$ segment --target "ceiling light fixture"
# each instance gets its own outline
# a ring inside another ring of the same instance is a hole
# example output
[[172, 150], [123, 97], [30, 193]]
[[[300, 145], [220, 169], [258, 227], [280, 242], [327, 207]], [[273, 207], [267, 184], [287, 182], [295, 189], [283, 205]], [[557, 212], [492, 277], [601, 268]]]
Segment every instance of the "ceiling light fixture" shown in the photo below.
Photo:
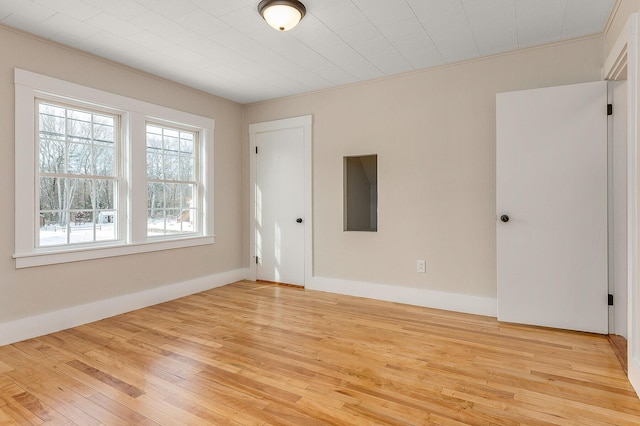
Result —
[[275, 29], [281, 31], [287, 31], [295, 27], [305, 15], [306, 9], [304, 5], [298, 0], [262, 0], [258, 6], [258, 10], [268, 24]]

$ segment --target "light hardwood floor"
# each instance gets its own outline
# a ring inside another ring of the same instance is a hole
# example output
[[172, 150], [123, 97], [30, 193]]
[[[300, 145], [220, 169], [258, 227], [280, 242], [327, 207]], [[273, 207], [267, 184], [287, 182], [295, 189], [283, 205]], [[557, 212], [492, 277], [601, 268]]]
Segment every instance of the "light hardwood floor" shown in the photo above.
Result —
[[640, 425], [640, 403], [604, 336], [497, 323], [495, 319], [258, 283], [242, 282], [86, 325], [0, 348], [0, 424], [182, 424], [397, 425], [445, 424], [502, 425], [521, 424]]

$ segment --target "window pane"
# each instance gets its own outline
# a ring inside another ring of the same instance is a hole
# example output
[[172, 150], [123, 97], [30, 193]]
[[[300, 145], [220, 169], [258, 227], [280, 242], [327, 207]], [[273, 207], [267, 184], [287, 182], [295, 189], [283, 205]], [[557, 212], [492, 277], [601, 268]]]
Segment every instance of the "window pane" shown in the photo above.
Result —
[[166, 209], [166, 234], [173, 234], [181, 232], [181, 223], [179, 220], [180, 214], [180, 210], [176, 209]]
[[64, 119], [62, 119], [61, 130], [59, 131], [54, 128], [57, 124], [49, 122], [45, 123], [42, 123], [42, 117], [41, 115], [40, 131], [39, 129], [40, 138], [44, 140], [53, 140], [64, 141], [66, 137], [64, 133]]
[[180, 154], [184, 154], [190, 157], [193, 153], [193, 135], [189, 135], [192, 137], [189, 139], [180, 139]]
[[160, 183], [149, 183], [147, 196], [148, 200], [147, 207], [149, 209], [160, 209], [164, 208], [164, 184]]
[[66, 117], [66, 112], [65, 108], [56, 106], [51, 104], [41, 103], [39, 109], [40, 114], [43, 114], [55, 117], [62, 117], [62, 118]]
[[169, 180], [179, 180], [179, 167], [178, 156], [174, 155], [164, 155], [164, 179]]
[[[78, 142], [90, 143], [92, 138], [92, 126], [90, 121], [85, 121], [78, 120], [72, 119], [67, 119], [67, 134], [70, 140]], [[90, 114], [88, 119], [90, 120]]]
[[181, 133], [180, 147], [180, 151], [183, 153], [189, 154], [193, 153], [193, 148], [194, 144], [193, 139], [193, 134], [189, 133]]
[[94, 174], [98, 176], [115, 176], [115, 149], [112, 147], [107, 147], [99, 145], [95, 145], [93, 149], [94, 161]]
[[147, 133], [146, 142], [147, 149], [148, 148], [152, 148], [160, 150], [162, 149], [162, 139], [161, 135], [157, 135], [152, 133]]
[[195, 226], [197, 214], [197, 210], [193, 209], [186, 209], [182, 210], [181, 217], [181, 227], [183, 232], [195, 232]]
[[148, 124], [147, 123], [146, 130], [147, 134], [160, 135], [161, 137], [163, 133], [163, 129], [160, 127]]
[[114, 142], [114, 130], [113, 126], [108, 126], [96, 124], [93, 127], [94, 137], [95, 141], [102, 142]]
[[40, 213], [40, 224], [39, 235], [40, 237], [39, 246], [44, 246], [61, 245], [67, 243], [67, 236], [66, 227], [61, 224], [61, 212], [50, 212], [48, 213]]
[[93, 117], [93, 119], [94, 123], [101, 124], [113, 127], [115, 126], [115, 121], [114, 117], [109, 116], [105, 116], [97, 114], [96, 113]]
[[163, 148], [170, 153], [174, 154], [178, 155], [177, 154], [179, 150], [179, 139], [176, 137], [165, 137], [164, 140], [164, 144]]
[[104, 241], [113, 240], [117, 239], [116, 225], [117, 221], [116, 212], [112, 210], [108, 210], [104, 211], [99, 211], [97, 216], [96, 227], [96, 241]]
[[64, 209], [74, 209], [80, 210], [89, 209], [93, 209], [93, 192], [92, 194], [93, 187], [91, 179], [67, 179], [67, 198], [69, 202], [65, 202], [62, 207]]
[[178, 137], [179, 139], [180, 132], [177, 130], [168, 128], [164, 128], [163, 131], [164, 136], [170, 138], [174, 138], [177, 140]]
[[181, 187], [182, 192], [181, 197], [181, 201], [180, 206], [183, 208], [193, 208], [197, 206], [196, 201], [194, 197], [195, 189], [195, 185], [186, 184], [182, 184]]
[[[71, 120], [75, 120], [82, 121], [86, 123], [91, 123], [92, 119], [92, 114], [88, 112], [70, 109], [69, 108], [66, 112], [66, 116]], [[64, 109], [60, 108], [59, 108], [61, 115], [64, 116]]]
[[147, 235], [152, 236], [159, 236], [164, 235], [164, 210], [160, 209], [148, 209], [147, 230]]
[[40, 180], [40, 203], [39, 210], [60, 210], [64, 192], [64, 182], [61, 182], [61, 178], [51, 177], [42, 177]]
[[68, 173], [73, 174], [91, 174], [91, 145], [78, 143], [68, 143], [69, 156]]
[[153, 152], [147, 151], [147, 177], [151, 179], [163, 179], [162, 155], [158, 152]]
[[39, 104], [39, 127], [40, 137], [49, 139], [64, 140], [65, 138], [65, 109], [46, 104]]
[[104, 210], [105, 209], [110, 210], [114, 210], [115, 186], [116, 181], [108, 180], [95, 180], [95, 202], [94, 204], [96, 209]]
[[40, 139], [39, 148], [39, 154], [40, 172], [64, 173], [65, 159], [65, 142], [46, 139]]
[[181, 197], [180, 190], [180, 184], [165, 184], [165, 208], [180, 208], [180, 201]]
[[195, 176], [194, 167], [194, 158], [186, 156], [180, 156], [180, 180], [187, 181], [193, 181]]
[[69, 241], [71, 244], [75, 243], [94, 242], [94, 234], [93, 211], [72, 211], [70, 216], [71, 218], [71, 222], [69, 228]]

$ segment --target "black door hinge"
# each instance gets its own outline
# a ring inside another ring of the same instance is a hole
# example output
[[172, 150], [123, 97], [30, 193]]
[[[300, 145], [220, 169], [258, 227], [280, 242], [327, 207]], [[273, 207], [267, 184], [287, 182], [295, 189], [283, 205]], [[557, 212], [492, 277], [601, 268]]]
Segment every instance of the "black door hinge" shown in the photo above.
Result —
[[611, 104], [607, 104], [607, 115], [610, 116], [613, 114], [613, 105]]
[[255, 263], [258, 264], [259, 264], [259, 257], [257, 256], [255, 256]]
[[608, 294], [608, 304], [609, 306], [613, 306], [614, 302], [613, 304], [613, 296], [612, 294]]
[[258, 154], [258, 148], [256, 145], [255, 149], [255, 153]]

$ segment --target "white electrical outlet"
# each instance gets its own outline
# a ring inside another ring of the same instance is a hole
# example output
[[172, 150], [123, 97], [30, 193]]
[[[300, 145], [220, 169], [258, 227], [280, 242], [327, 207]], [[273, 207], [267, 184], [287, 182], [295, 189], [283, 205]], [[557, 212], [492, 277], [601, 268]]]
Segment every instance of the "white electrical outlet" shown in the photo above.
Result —
[[416, 269], [417, 273], [426, 273], [426, 261], [423, 259], [418, 259], [416, 265], [417, 265]]

